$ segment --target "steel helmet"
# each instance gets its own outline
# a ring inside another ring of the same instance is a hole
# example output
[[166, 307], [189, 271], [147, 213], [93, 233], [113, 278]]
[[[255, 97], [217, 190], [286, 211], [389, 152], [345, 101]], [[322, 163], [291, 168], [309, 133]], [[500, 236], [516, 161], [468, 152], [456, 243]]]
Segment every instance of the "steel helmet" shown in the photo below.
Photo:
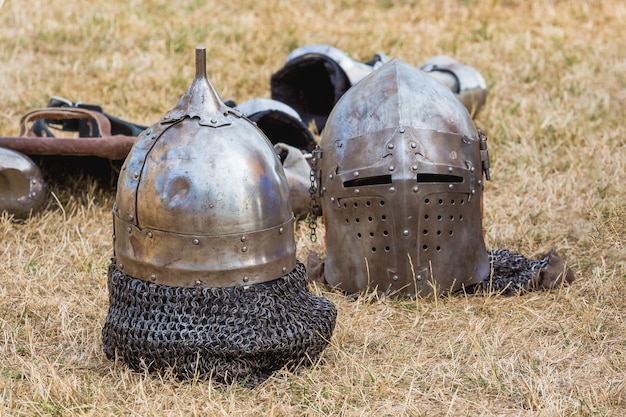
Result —
[[205, 48], [197, 48], [196, 53], [196, 77], [176, 106], [157, 123], [143, 132], [129, 154], [121, 170], [113, 213], [114, 233], [114, 257], [108, 271], [108, 281], [110, 305], [103, 331], [104, 352], [110, 358], [119, 357], [133, 368], [155, 370], [172, 369], [178, 377], [210, 377], [227, 382], [236, 381], [255, 386], [283, 366], [292, 367], [314, 360], [327, 346], [335, 324], [336, 309], [329, 300], [309, 293], [305, 267], [295, 257], [294, 221], [285, 174], [272, 145], [254, 123], [223, 103], [206, 77]]
[[393, 59], [370, 74], [344, 94], [332, 111], [322, 135], [318, 177], [326, 231], [326, 281], [350, 293], [370, 289], [397, 294], [428, 296], [479, 282], [488, 276], [490, 268], [488, 253], [483, 239], [482, 212], [483, 173], [488, 174], [488, 157], [485, 138], [476, 128], [467, 110], [448, 88], [420, 70], [397, 59]]
[[0, 213], [5, 211], [12, 215], [17, 219], [24, 219], [41, 208], [45, 200], [45, 184], [40, 170], [31, 158], [19, 152], [9, 149], [0, 147]]

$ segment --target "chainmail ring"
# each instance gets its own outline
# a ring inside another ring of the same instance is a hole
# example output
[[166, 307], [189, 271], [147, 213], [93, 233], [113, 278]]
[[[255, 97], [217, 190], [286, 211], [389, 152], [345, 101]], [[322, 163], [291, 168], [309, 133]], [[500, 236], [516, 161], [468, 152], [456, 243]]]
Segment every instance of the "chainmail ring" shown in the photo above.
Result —
[[110, 306], [102, 332], [104, 353], [111, 360], [118, 358], [134, 370], [165, 371], [170, 370], [179, 378], [211, 378], [224, 383], [239, 382], [247, 386], [256, 386], [282, 367], [292, 370], [301, 365], [310, 365], [327, 346], [335, 326], [337, 312], [335, 306], [326, 298], [313, 295], [308, 289], [305, 266], [299, 261], [294, 270], [281, 278], [268, 282], [249, 286], [179, 288], [148, 282], [128, 276], [118, 270], [113, 259], [108, 271], [108, 283]]
[[520, 254], [506, 249], [494, 249], [489, 252], [490, 259], [492, 267], [492, 274], [484, 280], [464, 290], [469, 293], [483, 294], [492, 293], [506, 295], [512, 295], [525, 292], [532, 290], [533, 284], [541, 270], [548, 266], [550, 259], [549, 253], [537, 260], [527, 258]]

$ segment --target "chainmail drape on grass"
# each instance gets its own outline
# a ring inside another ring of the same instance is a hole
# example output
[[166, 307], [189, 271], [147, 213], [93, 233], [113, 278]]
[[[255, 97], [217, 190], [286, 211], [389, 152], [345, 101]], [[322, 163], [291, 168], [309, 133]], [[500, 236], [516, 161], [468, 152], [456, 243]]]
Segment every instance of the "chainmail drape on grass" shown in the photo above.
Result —
[[492, 267], [492, 275], [484, 280], [466, 289], [467, 293], [484, 294], [491, 293], [495, 294], [510, 295], [526, 292], [532, 289], [533, 284], [541, 270], [548, 266], [550, 259], [550, 253], [546, 254], [539, 260], [530, 259], [518, 253], [505, 249], [494, 249], [489, 252], [490, 259]]
[[251, 387], [261, 383], [274, 372], [284, 367], [290, 369], [312, 363], [327, 346], [334, 328], [337, 313], [334, 305], [327, 299], [313, 295], [308, 289], [305, 266], [299, 262], [292, 272], [279, 279], [245, 288], [241, 286], [221, 288], [180, 288], [151, 283], [125, 275], [112, 262], [108, 271], [108, 282], [110, 306], [102, 332], [104, 352], [109, 359], [118, 358], [135, 370], [165, 371], [170, 370], [179, 378], [210, 377], [218, 381], [229, 383], [236, 381]]

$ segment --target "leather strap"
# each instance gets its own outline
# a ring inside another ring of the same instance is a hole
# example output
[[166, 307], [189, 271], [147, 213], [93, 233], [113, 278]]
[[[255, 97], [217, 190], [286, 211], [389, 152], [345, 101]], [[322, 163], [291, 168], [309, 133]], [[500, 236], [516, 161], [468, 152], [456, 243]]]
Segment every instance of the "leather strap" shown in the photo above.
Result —
[[[111, 135], [111, 125], [109, 119], [101, 113], [80, 108], [67, 107], [61, 108], [47, 108], [30, 110], [20, 119], [20, 137], [0, 137], [0, 146], [29, 155], [95, 156], [115, 160], [125, 159], [137, 139], [135, 136], [119, 135]], [[97, 137], [60, 138], [58, 137], [38, 136], [33, 132], [32, 127], [35, 123], [49, 119], [61, 121], [83, 120], [92, 135], [97, 133]]]
[[86, 119], [88, 123], [90, 133], [89, 137], [106, 136], [111, 136], [111, 125], [109, 119], [101, 113], [80, 108], [56, 108], [46, 107], [32, 110], [23, 115], [20, 121], [20, 136], [30, 136], [35, 137], [39, 135], [28, 126], [35, 121], [47, 119], [60, 120], [69, 120]]
[[[116, 135], [137, 136], [148, 127], [136, 124], [111, 115], [104, 112], [101, 106], [92, 104], [87, 104], [80, 102], [73, 102], [67, 99], [56, 96], [51, 96], [46, 107], [51, 108], [63, 109], [74, 108], [83, 109], [104, 115], [110, 121], [110, 135]], [[32, 125], [31, 130], [36, 136], [47, 137], [54, 137], [55, 135], [50, 128], [62, 131], [68, 131], [79, 132], [79, 137], [90, 137], [109, 136], [92, 128], [95, 126], [89, 126], [86, 119], [56, 119], [48, 118], [38, 120]]]

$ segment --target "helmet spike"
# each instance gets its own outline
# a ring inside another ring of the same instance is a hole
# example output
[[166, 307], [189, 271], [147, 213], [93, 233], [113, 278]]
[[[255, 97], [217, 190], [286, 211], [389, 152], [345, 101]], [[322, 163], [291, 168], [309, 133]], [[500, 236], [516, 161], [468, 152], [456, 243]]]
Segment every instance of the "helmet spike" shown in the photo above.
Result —
[[163, 117], [160, 121], [161, 124], [167, 124], [176, 122], [186, 117], [199, 119], [199, 124], [204, 126], [217, 127], [230, 125], [231, 121], [224, 115], [231, 114], [236, 114], [233, 110], [224, 104], [219, 95], [208, 79], [206, 71], [206, 47], [197, 47], [195, 59], [196, 69], [195, 78], [185, 93], [174, 108]]
[[196, 78], [206, 78], [206, 48], [202, 46], [198, 46], [196, 49]]

